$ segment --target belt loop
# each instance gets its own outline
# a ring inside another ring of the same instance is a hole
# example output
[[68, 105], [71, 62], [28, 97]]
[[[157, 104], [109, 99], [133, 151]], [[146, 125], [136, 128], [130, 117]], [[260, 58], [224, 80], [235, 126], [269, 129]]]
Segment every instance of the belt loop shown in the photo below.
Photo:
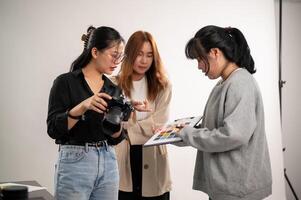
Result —
[[85, 151], [87, 154], [89, 150], [88, 143], [85, 143]]
[[103, 141], [106, 151], [107, 151], [107, 147], [108, 145], [106, 140]]
[[58, 152], [60, 152], [61, 148], [61, 144], [59, 144]]

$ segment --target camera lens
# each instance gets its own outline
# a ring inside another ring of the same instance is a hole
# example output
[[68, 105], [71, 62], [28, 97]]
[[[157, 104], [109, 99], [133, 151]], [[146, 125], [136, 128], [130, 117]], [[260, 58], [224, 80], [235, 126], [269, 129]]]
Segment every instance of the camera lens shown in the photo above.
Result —
[[109, 135], [111, 135], [119, 131], [121, 127], [121, 123], [122, 119], [121, 120], [122, 115], [122, 111], [120, 107], [115, 106], [111, 108], [110, 108], [108, 112], [104, 117], [103, 122], [103, 128], [105, 133]]

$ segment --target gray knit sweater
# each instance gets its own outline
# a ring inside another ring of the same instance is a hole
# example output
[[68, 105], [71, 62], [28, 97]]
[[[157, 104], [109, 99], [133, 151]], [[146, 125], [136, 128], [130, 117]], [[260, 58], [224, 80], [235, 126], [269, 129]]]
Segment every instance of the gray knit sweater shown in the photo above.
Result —
[[184, 127], [180, 133], [180, 136], [186, 144], [198, 149], [195, 167], [193, 189], [199, 190], [205, 192], [214, 200], [257, 200], [262, 199], [270, 195], [272, 182], [270, 161], [265, 132], [263, 103], [259, 89], [255, 80], [247, 70], [243, 69], [239, 69], [231, 74], [224, 82], [220, 82], [213, 88], [204, 111], [202, 126], [204, 128], [197, 129], [190, 127]]

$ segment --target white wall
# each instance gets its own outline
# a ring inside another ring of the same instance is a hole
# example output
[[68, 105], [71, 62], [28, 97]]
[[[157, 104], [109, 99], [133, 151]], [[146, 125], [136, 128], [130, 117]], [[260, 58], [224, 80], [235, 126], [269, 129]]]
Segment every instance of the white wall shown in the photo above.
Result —
[[[301, 131], [300, 122], [301, 104], [300, 97], [301, 99], [300, 80], [301, 67], [300, 60], [301, 54], [300, 50], [301, 38], [300, 39], [301, 26], [300, 22], [301, 16], [301, 0], [284, 0], [282, 7], [282, 79], [287, 81], [282, 90], [282, 130], [283, 146], [287, 149], [284, 153], [284, 165], [287, 170], [286, 172], [293, 187], [299, 198], [301, 197], [301, 179], [299, 163], [295, 161], [301, 161], [301, 156], [299, 152], [300, 143], [299, 139]], [[293, 200], [295, 199], [286, 181], [286, 192], [287, 200]], [[277, 9], [279, 9], [279, 1], [276, 1]], [[278, 20], [279, 15], [276, 11], [277, 15]]]
[[[97, 26], [106, 25], [114, 27], [121, 32], [126, 39], [135, 31], [141, 29], [151, 32], [157, 40], [159, 49], [173, 85], [173, 94], [171, 119], [186, 116], [202, 114], [207, 97], [215, 82], [210, 81], [197, 70], [196, 63], [185, 58], [184, 51], [185, 44], [200, 27], [210, 24], [238, 27], [244, 32], [249, 44], [258, 69], [255, 76], [261, 88], [266, 111], [266, 128], [271, 157], [273, 178], [273, 195], [267, 199], [285, 199], [284, 184], [282, 172], [283, 167], [277, 80], [278, 73], [276, 47], [274, 5], [274, 0], [258, 0], [248, 1], [234, 0], [222, 1], [216, 0], [162, 1], [158, 0], [148, 1], [135, 0], [127, 1], [91, 0], [87, 1], [57, 0], [52, 1], [40, 0], [12, 0], [8, 1], [0, 0], [0, 51], [1, 65], [0, 82], [1, 86], [0, 123], [0, 181], [23, 180], [36, 180], [53, 192], [53, 169], [57, 154], [57, 147], [47, 135], [46, 130], [46, 122], [48, 97], [50, 88], [55, 77], [61, 73], [68, 71], [71, 62], [82, 50], [81, 35], [90, 24]], [[195, 155], [196, 150], [189, 148], [178, 148], [170, 145], [169, 149], [173, 183], [172, 200], [190, 199], [188, 200], [207, 199], [205, 194], [191, 189]]]

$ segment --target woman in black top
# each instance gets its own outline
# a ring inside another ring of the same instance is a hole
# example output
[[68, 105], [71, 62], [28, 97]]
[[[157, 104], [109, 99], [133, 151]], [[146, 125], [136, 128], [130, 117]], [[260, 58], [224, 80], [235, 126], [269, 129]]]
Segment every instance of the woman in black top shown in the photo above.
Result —
[[118, 144], [124, 137], [122, 129], [114, 130], [110, 127], [104, 127], [103, 119], [109, 107], [113, 94], [120, 94], [121, 90], [107, 78], [104, 74], [110, 75], [123, 58], [124, 40], [115, 29], [108, 27], [103, 27], [95, 28], [91, 26], [87, 29], [87, 34], [83, 35], [84, 49], [81, 55], [73, 62], [69, 73], [62, 74], [56, 78], [50, 91], [47, 124], [49, 136], [54, 139], [56, 143], [60, 145], [59, 158], [56, 166], [55, 179], [55, 195], [56, 199], [69, 200], [86, 200], [101, 199], [110, 200], [117, 199], [118, 191], [119, 178], [116, 158], [114, 149], [111, 145]]

